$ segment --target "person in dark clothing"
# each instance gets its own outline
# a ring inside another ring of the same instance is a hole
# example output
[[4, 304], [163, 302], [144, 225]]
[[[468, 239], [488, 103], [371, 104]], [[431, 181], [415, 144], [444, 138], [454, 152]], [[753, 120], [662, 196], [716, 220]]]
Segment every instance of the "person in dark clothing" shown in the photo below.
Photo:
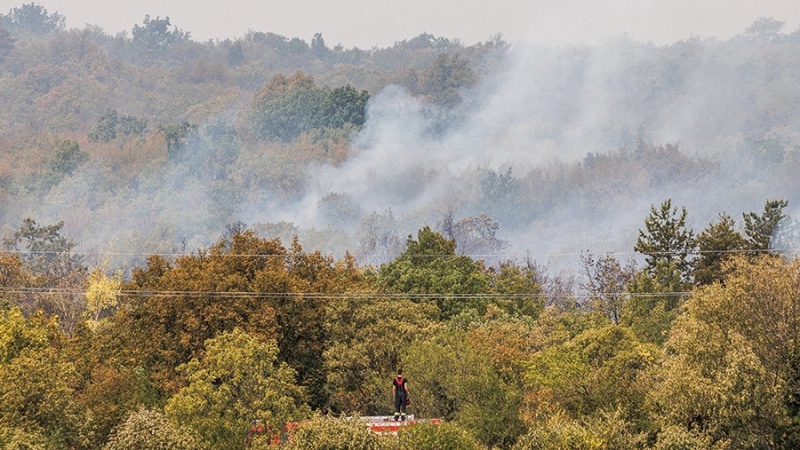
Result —
[[394, 420], [406, 420], [406, 406], [408, 402], [408, 384], [406, 379], [404, 378], [402, 369], [398, 369], [397, 376], [393, 379], [392, 386], [392, 391], [394, 402]]

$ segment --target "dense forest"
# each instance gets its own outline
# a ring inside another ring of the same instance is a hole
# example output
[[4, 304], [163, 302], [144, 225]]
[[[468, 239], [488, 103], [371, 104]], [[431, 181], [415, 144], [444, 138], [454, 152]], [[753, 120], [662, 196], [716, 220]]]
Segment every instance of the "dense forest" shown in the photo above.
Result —
[[[0, 447], [11, 449], [209, 449], [268, 448], [268, 436], [300, 423], [285, 448], [436, 449], [685, 449], [800, 448], [800, 268], [798, 264], [800, 175], [800, 30], [785, 33], [781, 21], [764, 17], [730, 40], [694, 37], [664, 47], [620, 37], [601, 45], [552, 48], [505, 42], [501, 35], [471, 46], [426, 33], [381, 49], [330, 47], [319, 33], [307, 41], [256, 30], [231, 40], [198, 42], [168, 18], [146, 16], [129, 31], [112, 36], [97, 27], [66, 29], [64, 16], [31, 2], [0, 14], [0, 380]], [[392, 414], [391, 379], [400, 367], [408, 377], [413, 415], [443, 419], [441, 426], [416, 425], [394, 437], [379, 436], [347, 417]]]

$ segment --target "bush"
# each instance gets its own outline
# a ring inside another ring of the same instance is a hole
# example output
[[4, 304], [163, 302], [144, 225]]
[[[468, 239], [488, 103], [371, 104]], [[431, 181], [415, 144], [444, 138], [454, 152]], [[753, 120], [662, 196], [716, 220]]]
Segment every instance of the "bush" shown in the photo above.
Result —
[[302, 423], [293, 434], [291, 441], [284, 448], [290, 450], [393, 450], [392, 439], [375, 434], [359, 419], [341, 419], [324, 416], [319, 416], [311, 420]]
[[424, 424], [418, 424], [401, 430], [399, 438], [399, 450], [461, 450], [478, 449], [482, 448], [481, 444], [471, 435], [464, 429], [454, 424], [448, 423], [444, 423], [440, 425]]
[[174, 425], [159, 411], [141, 409], [134, 413], [113, 432], [109, 442], [105, 445], [104, 450], [158, 450], [162, 449], [179, 450], [194, 450], [205, 448], [191, 433]]

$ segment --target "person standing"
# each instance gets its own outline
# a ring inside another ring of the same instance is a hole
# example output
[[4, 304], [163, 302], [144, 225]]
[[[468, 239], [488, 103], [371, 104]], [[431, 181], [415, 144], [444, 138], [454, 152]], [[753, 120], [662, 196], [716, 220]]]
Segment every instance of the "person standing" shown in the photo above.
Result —
[[408, 403], [408, 384], [406, 379], [404, 378], [402, 369], [398, 369], [397, 376], [393, 379], [392, 386], [392, 391], [394, 402], [394, 420], [406, 420], [406, 407]]

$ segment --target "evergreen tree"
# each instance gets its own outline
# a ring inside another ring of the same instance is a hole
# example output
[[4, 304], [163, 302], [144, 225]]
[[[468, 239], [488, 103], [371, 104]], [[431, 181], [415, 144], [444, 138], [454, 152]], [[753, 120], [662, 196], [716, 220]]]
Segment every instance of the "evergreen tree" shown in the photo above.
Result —
[[664, 280], [672, 277], [672, 271], [677, 270], [682, 283], [688, 281], [691, 277], [693, 262], [688, 256], [694, 251], [695, 243], [693, 231], [686, 226], [687, 212], [685, 207], [681, 208], [680, 215], [676, 207], [672, 206], [671, 199], [666, 199], [658, 209], [651, 205], [650, 215], [645, 219], [645, 230], [640, 229], [634, 249], [646, 256], [647, 271], [654, 277]]

